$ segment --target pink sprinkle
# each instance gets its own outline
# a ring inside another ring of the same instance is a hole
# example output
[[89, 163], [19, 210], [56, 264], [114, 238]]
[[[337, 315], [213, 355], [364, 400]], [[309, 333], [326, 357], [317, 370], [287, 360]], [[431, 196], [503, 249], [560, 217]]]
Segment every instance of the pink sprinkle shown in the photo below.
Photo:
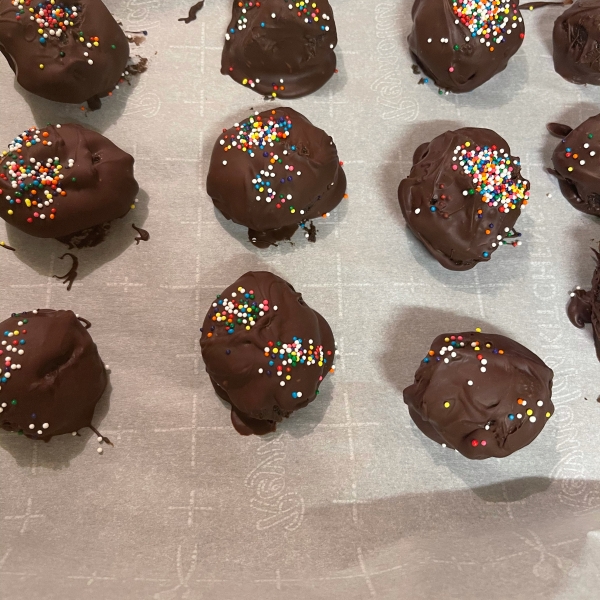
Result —
[[452, 166], [453, 170], [457, 170], [458, 168], [458, 166], [456, 165], [454, 165]]
[[484, 440], [482, 440], [481, 443], [482, 446], [486, 446], [487, 444], [488, 443]]
[[449, 70], [449, 72], [452, 72], [450, 73], [454, 72], [454, 67], [450, 67]]

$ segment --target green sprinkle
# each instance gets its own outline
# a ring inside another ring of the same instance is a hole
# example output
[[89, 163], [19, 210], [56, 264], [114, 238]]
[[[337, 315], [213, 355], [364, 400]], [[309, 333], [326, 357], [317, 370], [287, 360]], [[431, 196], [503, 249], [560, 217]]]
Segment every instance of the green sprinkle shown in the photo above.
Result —
[[11, 402], [11, 403], [13, 406], [17, 405], [17, 401], [18, 400], [14, 399]]

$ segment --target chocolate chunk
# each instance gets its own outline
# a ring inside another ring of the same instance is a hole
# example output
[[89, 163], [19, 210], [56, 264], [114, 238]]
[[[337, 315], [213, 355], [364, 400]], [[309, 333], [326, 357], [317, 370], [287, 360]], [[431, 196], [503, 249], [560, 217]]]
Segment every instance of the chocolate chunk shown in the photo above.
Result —
[[489, 3], [464, 0], [416, 0], [412, 9], [413, 28], [408, 38], [411, 53], [425, 74], [444, 90], [457, 93], [472, 91], [505, 69], [510, 58], [519, 50], [524, 38], [524, 24], [517, 2], [501, 0], [496, 14], [489, 10]]
[[244, 1], [233, 0], [232, 19], [227, 29], [222, 57], [222, 73], [230, 76], [236, 81], [262, 95], [284, 99], [305, 96], [319, 89], [329, 80], [336, 70], [336, 56], [333, 50], [337, 44], [337, 34], [333, 12], [328, 0], [301, 3], [278, 0]]
[[290, 108], [283, 107], [256, 114], [227, 130], [217, 139], [213, 150], [207, 182], [207, 191], [216, 206], [226, 218], [248, 228], [249, 238], [254, 245], [264, 248], [290, 238], [301, 223], [328, 214], [342, 201], [346, 188], [346, 178], [339, 161], [336, 147], [331, 137], [308, 121], [305, 117]]
[[95, 245], [104, 238], [106, 223], [124, 216], [129, 212], [139, 188], [133, 173], [133, 157], [121, 150], [104, 136], [78, 125], [69, 124], [27, 130], [11, 142], [8, 152], [0, 159], [0, 216], [10, 224], [24, 232], [37, 237], [60, 239], [78, 247]]
[[241, 435], [263, 435], [275, 430], [277, 424], [297, 410], [307, 405], [317, 397], [321, 383], [328, 373], [334, 371], [335, 343], [331, 328], [321, 315], [309, 307], [289, 283], [269, 272], [248, 272], [225, 290], [215, 299], [204, 320], [200, 344], [207, 372], [218, 395], [231, 405], [232, 424]]
[[79, 0], [72, 2], [43, 0], [21, 3], [10, 0], [0, 0], [0, 50], [17, 76], [18, 83], [29, 92], [50, 100], [67, 103], [81, 103], [90, 100], [98, 106], [99, 98], [108, 95], [119, 82], [126, 68], [129, 56], [129, 44], [123, 31], [101, 0]]
[[41, 309], [14, 315], [0, 324], [0, 352], [3, 365], [0, 375], [0, 426], [6, 430], [20, 433], [30, 438], [48, 441], [53, 436], [75, 432], [80, 429], [91, 426], [95, 408], [107, 385], [108, 379], [106, 371], [95, 344], [84, 326], [72, 311]]
[[591, 215], [600, 216], [600, 154], [600, 123], [600, 114], [590, 118], [573, 130], [566, 125], [552, 123], [547, 126], [552, 135], [563, 133], [564, 137], [555, 150], [552, 157], [554, 169], [551, 173], [557, 177], [561, 191], [570, 204], [578, 210]]
[[511, 155], [507, 142], [491, 129], [463, 128], [455, 131], [449, 131], [422, 145], [416, 150], [410, 175], [400, 183], [398, 194], [400, 205], [408, 226], [442, 266], [452, 270], [469, 270], [479, 263], [490, 260], [492, 253], [501, 245], [519, 245], [517, 238], [521, 236], [513, 229], [523, 206], [527, 204], [529, 196], [529, 182], [521, 177], [520, 159]]
[[520, 344], [502, 335], [468, 332], [440, 335], [433, 342], [430, 350], [415, 374], [415, 382], [404, 390], [404, 401], [408, 405], [410, 415], [417, 426], [427, 437], [472, 459], [482, 459], [507, 456], [531, 443], [540, 433], [555, 410], [551, 399], [553, 372], [538, 356]]
[[553, 59], [556, 72], [571, 83], [600, 85], [600, 0], [579, 0], [574, 3], [555, 20], [553, 32]]

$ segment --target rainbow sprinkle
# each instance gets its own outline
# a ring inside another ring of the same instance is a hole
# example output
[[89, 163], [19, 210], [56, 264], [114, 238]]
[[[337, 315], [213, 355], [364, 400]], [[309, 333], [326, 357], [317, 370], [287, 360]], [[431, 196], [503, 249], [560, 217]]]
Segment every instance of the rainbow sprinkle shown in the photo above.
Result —
[[[48, 132], [34, 128], [30, 128], [14, 139], [9, 146], [9, 150], [2, 153], [0, 179], [9, 182], [15, 192], [4, 197], [11, 207], [7, 211], [9, 216], [14, 215], [13, 206], [24, 204], [31, 211], [26, 221], [33, 224], [34, 219], [44, 220], [48, 218], [52, 220], [56, 218], [56, 209], [52, 206], [56, 198], [68, 195], [63, 188], [64, 171], [74, 166], [74, 159], [68, 159], [67, 164], [63, 166], [58, 157], [50, 158], [40, 161], [30, 157], [27, 161], [23, 156], [23, 147], [28, 148], [38, 145], [52, 146]], [[55, 127], [60, 128], [60, 124]]]
[[[233, 334], [237, 325], [249, 330], [270, 310], [269, 301], [265, 299], [261, 303], [256, 300], [253, 290], [246, 291], [243, 287], [238, 287], [237, 292], [233, 292], [230, 298], [221, 298], [219, 295], [213, 305], [214, 313], [212, 320], [217, 323], [223, 323], [227, 328], [227, 334]], [[208, 337], [212, 337], [212, 333], [208, 333]]]
[[[282, 116], [276, 119], [273, 117], [266, 122], [262, 121], [262, 116], [258, 114], [254, 117], [251, 117], [240, 125], [236, 124], [236, 128], [237, 134], [225, 135], [223, 140], [220, 143], [226, 152], [233, 148], [247, 152], [251, 157], [255, 156], [253, 148], [256, 147], [262, 150], [267, 146], [271, 146], [282, 141], [288, 137], [292, 128], [292, 122], [290, 118], [286, 116]], [[272, 111], [273, 116], [276, 111]]]
[[453, 0], [453, 11], [457, 18], [456, 24], [462, 23], [470, 32], [473, 39], [479, 37], [481, 43], [485, 43], [493, 51], [492, 43], [501, 43], [506, 41], [504, 34], [517, 27], [517, 23], [522, 21], [517, 8], [511, 9], [511, 3], [500, 0], [486, 0], [482, 1], [466, 0]]
[[513, 180], [513, 166], [521, 165], [516, 159], [512, 160], [509, 154], [502, 149], [498, 150], [496, 146], [477, 146], [472, 150], [470, 141], [464, 144], [455, 148], [453, 159], [455, 163], [452, 167], [456, 172], [459, 168], [472, 179], [474, 187], [468, 190], [463, 191], [463, 196], [472, 195], [477, 192], [481, 195], [481, 200], [491, 207], [498, 207], [499, 212], [508, 212], [528, 203], [529, 193], [527, 181], [520, 179]]

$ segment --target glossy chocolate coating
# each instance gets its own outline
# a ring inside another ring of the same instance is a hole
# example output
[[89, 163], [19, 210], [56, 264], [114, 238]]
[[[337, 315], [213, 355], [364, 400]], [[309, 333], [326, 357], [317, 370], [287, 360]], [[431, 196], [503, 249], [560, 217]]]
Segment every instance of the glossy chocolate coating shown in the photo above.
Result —
[[524, 38], [524, 24], [517, 3], [502, 1], [500, 9], [502, 17], [506, 16], [504, 10], [508, 10], [508, 21], [505, 25], [500, 19], [496, 35], [486, 38], [477, 33], [477, 29], [470, 30], [468, 20], [463, 22], [462, 12], [454, 13], [463, 9], [463, 0], [459, 0], [454, 6], [452, 0], [415, 0], [412, 10], [413, 28], [408, 38], [409, 48], [418, 65], [441, 89], [456, 93], [469, 92], [480, 86], [497, 74], [505, 69], [510, 58], [519, 50]]
[[316, 399], [322, 381], [328, 373], [334, 369], [335, 343], [331, 328], [321, 315], [309, 307], [289, 283], [269, 272], [248, 272], [230, 286], [215, 300], [204, 320], [200, 344], [207, 372], [218, 395], [230, 404], [232, 423], [241, 435], [262, 435], [275, 430], [276, 424]]
[[328, 0], [317, 0], [299, 7], [298, 3], [281, 0], [241, 1], [233, 0], [232, 19], [227, 29], [222, 57], [222, 73], [262, 95], [284, 99], [305, 96], [321, 88], [334, 74], [336, 67], [336, 57], [334, 49], [337, 44], [337, 34], [333, 12]]
[[555, 123], [548, 124], [547, 128], [551, 134], [562, 139], [556, 148], [552, 156], [553, 168], [550, 172], [557, 177], [562, 194], [574, 208], [588, 214], [600, 217], [600, 114], [588, 119], [573, 130], [568, 126]]
[[554, 66], [557, 73], [572, 83], [600, 85], [600, 0], [577, 0], [555, 20], [553, 32], [553, 52]]
[[440, 335], [433, 342], [430, 350], [415, 374], [415, 382], [404, 390], [404, 401], [408, 405], [410, 416], [422, 432], [431, 439], [459, 452], [468, 458], [477, 459], [507, 456], [531, 443], [539, 434], [554, 411], [551, 399], [553, 372], [538, 356], [520, 344], [502, 335], [467, 332]]
[[594, 250], [596, 258], [597, 264], [592, 280], [591, 289], [587, 291], [581, 289], [577, 289], [573, 292], [567, 308], [567, 313], [572, 324], [579, 328], [583, 328], [588, 323], [592, 324], [593, 333], [597, 356], [600, 362], [600, 253]]
[[[125, 70], [129, 56], [129, 43], [121, 28], [101, 0], [56, 1], [53, 7], [48, 0], [27, 0], [26, 4], [14, 4], [14, 0], [0, 0], [0, 48], [17, 77], [18, 83], [28, 91], [49, 100], [67, 103], [80, 103], [106, 96], [115, 88]], [[31, 20], [32, 15], [43, 14], [38, 12], [40, 5], [51, 10], [46, 15], [51, 15], [54, 9], [57, 23], [74, 23], [63, 28], [47, 20], [40, 23], [41, 18]], [[70, 10], [76, 6], [76, 16], [62, 17], [64, 9]]]
[[[13, 226], [30, 235], [45, 238], [65, 238], [124, 216], [129, 212], [139, 188], [133, 173], [134, 159], [100, 134], [78, 125], [70, 124], [29, 130], [14, 139], [6, 154], [0, 158], [0, 216]], [[29, 169], [30, 173], [22, 173], [21, 169]]]
[[291, 237], [301, 224], [330, 212], [340, 203], [346, 190], [346, 179], [332, 138], [297, 112], [286, 106], [256, 114], [226, 131], [217, 140], [213, 150], [207, 182], [207, 191], [216, 206], [226, 218], [249, 228], [249, 238], [256, 246], [264, 248]]
[[47, 440], [54, 436], [74, 432], [86, 427], [91, 427], [94, 410], [107, 385], [108, 379], [106, 371], [93, 340], [80, 320], [71, 311], [40, 309], [14, 315], [0, 324], [0, 359], [3, 365], [0, 377], [0, 426], [7, 431], [21, 432], [29, 438]]
[[[398, 194], [400, 205], [408, 227], [443, 267], [453, 270], [469, 270], [479, 263], [490, 260], [492, 253], [502, 244], [519, 244], [514, 240], [519, 236], [513, 228], [520, 214], [522, 205], [527, 202], [529, 182], [521, 177], [519, 159], [510, 155], [510, 149], [506, 141], [491, 129], [463, 128], [455, 131], [449, 131], [418, 147], [413, 158], [413, 166], [409, 176], [400, 183]], [[484, 193], [471, 175], [466, 173], [460, 163], [460, 152], [463, 147], [468, 151], [487, 148], [494, 150], [503, 161], [510, 161], [510, 179], [504, 179], [504, 185], [514, 184], [519, 186], [524, 200], [505, 205], [506, 197], [498, 204], [496, 195], [493, 202], [484, 201]]]

